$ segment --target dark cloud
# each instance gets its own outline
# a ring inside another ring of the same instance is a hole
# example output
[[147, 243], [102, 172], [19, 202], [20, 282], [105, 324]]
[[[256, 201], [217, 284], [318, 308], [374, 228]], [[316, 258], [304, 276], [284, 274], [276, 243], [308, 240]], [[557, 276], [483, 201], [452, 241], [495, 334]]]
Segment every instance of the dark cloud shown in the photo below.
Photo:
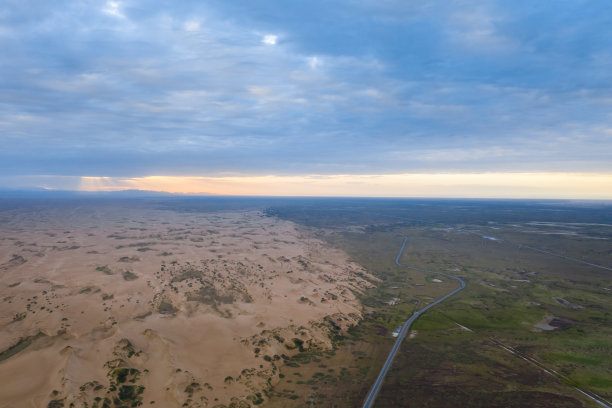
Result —
[[612, 171], [612, 163], [604, 152], [612, 151], [610, 108], [612, 104], [612, 43], [610, 6], [604, 1], [550, 2], [454, 1], [417, 2], [388, 0], [287, 2], [262, 0], [196, 2], [132, 1], [7, 1], [0, 16], [0, 175], [46, 174], [104, 176], [185, 175], [231, 173], [371, 173], [429, 171]]

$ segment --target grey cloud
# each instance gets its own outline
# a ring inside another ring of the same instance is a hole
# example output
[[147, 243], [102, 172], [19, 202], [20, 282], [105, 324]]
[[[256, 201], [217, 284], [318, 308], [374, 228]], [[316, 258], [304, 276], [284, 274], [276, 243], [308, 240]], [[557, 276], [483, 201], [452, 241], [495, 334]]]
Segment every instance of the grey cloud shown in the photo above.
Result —
[[[416, 171], [481, 171], [493, 168], [508, 171], [610, 171], [612, 164], [603, 152], [612, 150], [609, 127], [611, 94], [609, 15], [606, 3], [595, 1], [582, 9], [568, 3], [552, 6], [547, 4], [464, 1], [445, 7], [446, 2], [314, 2], [294, 4], [283, 2], [144, 2], [118, 1], [117, 16], [104, 11], [105, 4], [97, 1], [9, 1], [0, 19], [0, 142], [0, 175], [28, 174], [141, 176], [150, 174], [273, 173], [287, 174], [352, 172], [373, 173]], [[275, 45], [262, 43], [265, 34], [279, 36]], [[477, 5], [479, 12], [466, 21], [465, 13]]]

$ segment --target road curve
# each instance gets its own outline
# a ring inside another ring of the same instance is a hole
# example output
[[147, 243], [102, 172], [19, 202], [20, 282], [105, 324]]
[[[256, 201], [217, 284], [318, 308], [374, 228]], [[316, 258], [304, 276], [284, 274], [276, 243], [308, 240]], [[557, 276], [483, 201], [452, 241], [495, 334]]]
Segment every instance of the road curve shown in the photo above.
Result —
[[461, 286], [418, 311], [415, 311], [403, 325], [397, 339], [378, 376], [375, 382], [364, 401], [363, 408], [368, 408], [372, 407], [384, 379], [403, 340], [407, 334], [413, 322], [422, 314], [429, 309], [445, 300], [465, 288], [466, 284], [461, 278], [448, 274], [404, 265], [399, 262], [400, 257], [404, 250], [408, 240], [406, 236], [395, 261], [398, 266], [426, 273], [434, 273], [454, 279], [460, 282]]

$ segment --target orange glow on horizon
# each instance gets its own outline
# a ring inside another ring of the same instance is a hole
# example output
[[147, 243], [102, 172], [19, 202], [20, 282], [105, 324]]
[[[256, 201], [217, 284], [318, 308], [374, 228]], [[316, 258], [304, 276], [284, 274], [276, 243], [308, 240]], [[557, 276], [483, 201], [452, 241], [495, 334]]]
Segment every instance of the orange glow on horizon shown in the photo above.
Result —
[[246, 196], [336, 196], [391, 197], [455, 197], [478, 198], [560, 198], [583, 199], [612, 199], [612, 174], [590, 173], [479, 173], [451, 174], [436, 174], [341, 175], [272, 176], [222, 176], [216, 177], [182, 176], [154, 176], [130, 178], [110, 177], [80, 177], [80, 191], [95, 191], [145, 190], [184, 194], [241, 195]]

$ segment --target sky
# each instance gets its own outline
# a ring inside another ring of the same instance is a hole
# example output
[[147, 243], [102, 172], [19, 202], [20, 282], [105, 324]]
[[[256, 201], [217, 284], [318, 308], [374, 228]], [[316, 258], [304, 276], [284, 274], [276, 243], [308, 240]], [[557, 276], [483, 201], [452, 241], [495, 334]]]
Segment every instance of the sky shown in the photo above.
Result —
[[71, 1], [4, 0], [0, 9], [0, 189], [36, 188], [101, 190], [133, 188], [189, 193], [286, 195], [559, 197], [612, 198], [612, 4], [607, 0], [448, 0], [444, 1], [380, 0], [293, 1], [253, 0], [165, 1], [161, 0]]

